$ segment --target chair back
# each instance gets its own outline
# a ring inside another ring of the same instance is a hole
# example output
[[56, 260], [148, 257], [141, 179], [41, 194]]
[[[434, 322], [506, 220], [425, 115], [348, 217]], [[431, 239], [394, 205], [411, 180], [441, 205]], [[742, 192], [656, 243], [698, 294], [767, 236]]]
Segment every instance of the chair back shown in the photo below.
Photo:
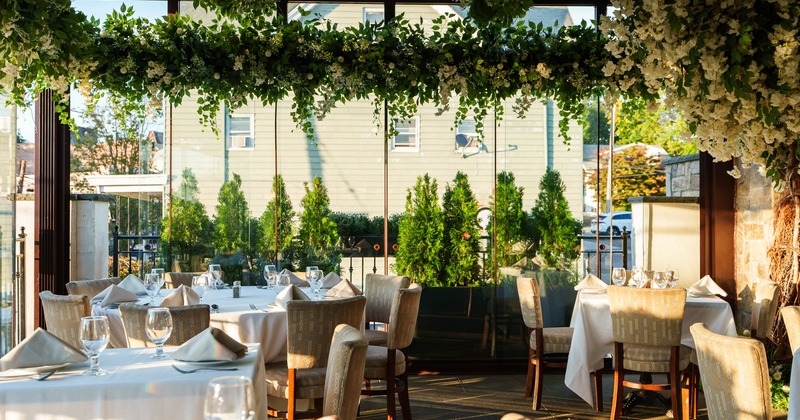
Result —
[[66, 285], [68, 295], [87, 295], [90, 301], [95, 296], [113, 284], [118, 284], [123, 280], [118, 277], [111, 277], [113, 278], [108, 278], [88, 280], [80, 280], [68, 282]]
[[348, 325], [342, 324], [337, 326], [334, 332], [327, 364], [322, 414], [326, 416], [337, 416], [344, 419], [353, 419], [357, 418], [362, 383], [364, 374], [368, 341], [362, 332]]
[[365, 317], [367, 322], [375, 322], [386, 323], [390, 322], [391, 309], [395, 291], [402, 288], [408, 288], [411, 283], [410, 277], [404, 276], [390, 276], [375, 274], [367, 274], [365, 278], [364, 287], [364, 295], [367, 300]]
[[[210, 306], [203, 304], [198, 305], [190, 305], [179, 307], [169, 307], [173, 322], [173, 329], [169, 339], [165, 342], [165, 346], [178, 346], [182, 344], [209, 327], [210, 319]], [[134, 303], [123, 303], [119, 307], [127, 342], [128, 348], [155, 347], [155, 344], [147, 338], [146, 329], [147, 310], [151, 307]]]
[[781, 308], [781, 312], [788, 337], [792, 353], [794, 355], [800, 347], [800, 306], [788, 306]]
[[543, 328], [543, 322], [541, 305], [537, 282], [534, 278], [521, 276], [517, 278], [517, 287], [523, 320], [526, 326], [532, 329]]
[[763, 344], [757, 340], [738, 337], [730, 337], [713, 333], [703, 323], [696, 323], [689, 328], [694, 340], [709, 419], [713, 420], [742, 419], [772, 419], [770, 388], [770, 382], [765, 348]]
[[686, 290], [681, 288], [669, 289], [643, 289], [620, 286], [609, 286], [608, 290], [614, 341], [629, 344], [663, 347], [680, 346], [686, 296]]
[[752, 306], [751, 329], [755, 332], [754, 336], [763, 338], [767, 337], [772, 329], [778, 310], [780, 290], [776, 282], [768, 281], [760, 281], [756, 289], [755, 298]]
[[348, 298], [328, 301], [288, 301], [287, 306], [288, 329], [287, 336], [287, 367], [297, 369], [317, 368], [326, 367], [332, 338], [336, 327], [341, 324], [349, 325], [359, 329], [363, 323], [363, 318], [366, 299], [362, 295]]
[[166, 272], [165, 275], [165, 288], [172, 289], [178, 288], [181, 284], [191, 288], [192, 286], [192, 280], [194, 276], [198, 276], [203, 274], [205, 272]]
[[412, 343], [417, 321], [422, 290], [421, 286], [415, 283], [406, 288], [398, 289], [394, 294], [389, 321], [389, 325], [387, 337], [387, 349], [403, 349], [407, 347]]
[[47, 331], [51, 333], [79, 350], [83, 348], [79, 333], [80, 321], [81, 317], [91, 316], [91, 308], [88, 296], [84, 294], [70, 296], [56, 295], [49, 291], [41, 291], [39, 296], [43, 309]]

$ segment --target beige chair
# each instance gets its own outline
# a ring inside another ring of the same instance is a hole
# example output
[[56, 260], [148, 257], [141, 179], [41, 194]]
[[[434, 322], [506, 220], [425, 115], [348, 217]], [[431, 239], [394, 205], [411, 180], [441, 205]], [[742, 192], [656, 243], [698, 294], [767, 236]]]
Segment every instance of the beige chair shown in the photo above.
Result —
[[204, 272], [166, 272], [165, 275], [165, 288], [169, 289], [173, 289], [178, 288], [181, 284], [191, 288], [192, 286], [192, 281], [194, 276], [198, 276], [204, 274]]
[[780, 290], [777, 283], [770, 281], [762, 281], [758, 283], [752, 308], [751, 327], [751, 337], [764, 341], [768, 338], [777, 316], [779, 304], [779, 296]]
[[68, 282], [66, 285], [68, 295], [87, 295], [90, 301], [95, 296], [113, 284], [119, 284], [122, 280], [118, 277], [111, 277], [113, 278], [108, 278], [89, 280], [80, 280]]
[[385, 380], [386, 388], [382, 390], [374, 390], [369, 388], [362, 390], [362, 395], [386, 395], [388, 419], [396, 417], [395, 398], [395, 393], [398, 394], [404, 420], [411, 420], [411, 413], [408, 392], [408, 381], [406, 371], [406, 358], [402, 351], [412, 343], [416, 326], [422, 289], [418, 284], [413, 284], [406, 288], [395, 290], [388, 319], [387, 346], [378, 346], [370, 345], [367, 352], [366, 366], [364, 376], [368, 380]]
[[788, 337], [792, 354], [793, 356], [800, 348], [800, 306], [788, 306], [781, 308], [781, 314], [783, 318], [784, 324]]
[[[365, 316], [367, 323], [375, 323], [388, 324], [390, 315], [392, 303], [395, 291], [402, 288], [408, 288], [411, 283], [410, 277], [404, 276], [390, 276], [375, 274], [367, 274], [364, 283], [364, 295], [367, 299], [367, 303]], [[383, 330], [370, 329], [369, 324], [365, 333], [371, 345], [376, 345], [385, 346], [387, 342], [387, 332]]]
[[47, 331], [68, 343], [80, 351], [83, 347], [79, 334], [80, 318], [91, 315], [91, 308], [88, 297], [84, 294], [79, 296], [70, 296], [56, 295], [49, 291], [41, 291], [39, 296], [43, 309]]
[[362, 332], [355, 328], [348, 325], [343, 324], [336, 327], [333, 337], [327, 363], [322, 414], [326, 416], [336, 416], [346, 419], [355, 419], [358, 413], [361, 385], [363, 379], [368, 341]]
[[272, 363], [266, 366], [267, 395], [288, 400], [286, 413], [270, 408], [269, 415], [273, 417], [284, 417], [290, 420], [303, 417], [320, 415], [319, 409], [314, 412], [296, 412], [296, 399], [315, 399], [314, 407], [322, 407], [324, 394], [326, 370], [332, 338], [336, 327], [342, 323], [359, 329], [363, 323], [364, 306], [367, 300], [362, 296], [328, 301], [290, 301], [287, 305], [288, 328], [287, 337], [287, 361]]
[[[680, 345], [686, 297], [686, 290], [681, 288], [661, 290], [657, 289], [609, 286], [608, 290], [614, 341], [614, 385], [611, 415], [612, 420], [621, 418], [624, 387], [651, 390], [670, 390], [674, 418], [682, 419], [683, 409], [681, 387], [681, 374], [689, 365], [690, 348]], [[641, 373], [668, 373], [668, 384], [645, 384], [626, 380], [625, 375], [632, 372]]]
[[[164, 346], [179, 346], [209, 327], [210, 319], [210, 306], [203, 304], [169, 308], [173, 323], [173, 329], [171, 334]], [[124, 303], [119, 306], [127, 341], [128, 348], [155, 347], [154, 343], [148, 339], [145, 329], [148, 309], [151, 307], [134, 303]]]
[[745, 419], [762, 420], [772, 418], [770, 383], [766, 353], [763, 343], [757, 340], [738, 337], [730, 337], [713, 333], [703, 323], [696, 323], [689, 328], [694, 339], [709, 420]]

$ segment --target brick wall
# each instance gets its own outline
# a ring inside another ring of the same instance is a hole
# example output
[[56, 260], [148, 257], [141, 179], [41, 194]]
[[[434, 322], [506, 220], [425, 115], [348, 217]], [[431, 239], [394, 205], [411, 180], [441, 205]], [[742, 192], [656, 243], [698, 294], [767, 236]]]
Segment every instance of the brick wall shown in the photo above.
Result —
[[663, 164], [666, 174], [666, 195], [673, 197], [699, 197], [700, 173], [699, 158], [699, 154], [688, 155], [664, 159]]

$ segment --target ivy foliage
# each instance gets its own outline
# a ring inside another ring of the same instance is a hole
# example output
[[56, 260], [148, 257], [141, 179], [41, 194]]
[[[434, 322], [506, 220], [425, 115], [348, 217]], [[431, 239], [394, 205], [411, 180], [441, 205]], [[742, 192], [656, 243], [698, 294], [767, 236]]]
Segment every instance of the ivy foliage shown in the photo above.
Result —
[[406, 199], [405, 213], [399, 225], [398, 248], [396, 255], [395, 272], [401, 275], [409, 276], [413, 281], [425, 286], [444, 286], [442, 279], [442, 254], [444, 250], [444, 216], [438, 200], [438, 182], [427, 174], [418, 177], [414, 188], [409, 188]]

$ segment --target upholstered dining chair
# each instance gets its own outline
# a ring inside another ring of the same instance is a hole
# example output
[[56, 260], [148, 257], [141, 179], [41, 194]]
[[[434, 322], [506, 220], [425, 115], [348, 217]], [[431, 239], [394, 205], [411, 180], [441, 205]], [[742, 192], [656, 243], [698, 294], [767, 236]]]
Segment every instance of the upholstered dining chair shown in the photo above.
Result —
[[192, 288], [192, 280], [194, 276], [198, 276], [204, 274], [204, 272], [166, 272], [165, 275], [165, 288], [169, 289], [173, 289], [177, 288], [182, 285]]
[[702, 323], [697, 323], [689, 327], [694, 340], [708, 413], [710, 420], [744, 419], [763, 420], [772, 418], [770, 383], [766, 353], [763, 343], [757, 340], [740, 337], [730, 337], [712, 332]]
[[[173, 330], [165, 344], [167, 346], [179, 346], [209, 327], [210, 321], [210, 306], [205, 304], [169, 307], [173, 322]], [[156, 346], [148, 339], [145, 329], [148, 310], [150, 306], [133, 303], [123, 303], [119, 307], [127, 342], [128, 348], [152, 347]]]
[[782, 308], [781, 307], [781, 312], [791, 348], [792, 356], [800, 349], [800, 306], [787, 306]]
[[335, 416], [345, 419], [356, 419], [359, 405], [361, 386], [364, 372], [368, 341], [362, 332], [352, 326], [341, 324], [335, 328], [327, 363], [322, 414], [326, 416]]
[[108, 278], [87, 280], [80, 280], [68, 282], [66, 285], [68, 295], [87, 295], [90, 301], [95, 296], [104, 290], [109, 286], [113, 284], [118, 284], [121, 282], [121, 278], [117, 277]]
[[[364, 295], [367, 300], [365, 317], [365, 321], [369, 324], [374, 323], [388, 324], [395, 291], [402, 288], [408, 288], [411, 283], [410, 277], [404, 276], [391, 276], [376, 274], [367, 274], [364, 281]], [[368, 325], [365, 334], [371, 345], [385, 346], [387, 342], [387, 332], [383, 330], [370, 329]]]
[[[656, 289], [609, 286], [608, 290], [614, 341], [613, 357], [614, 361], [614, 385], [611, 414], [612, 420], [621, 418], [624, 387], [647, 390], [670, 390], [673, 415], [676, 419], [682, 418], [681, 374], [688, 368], [691, 349], [680, 344], [686, 297], [686, 289]], [[668, 384], [647, 384], [626, 380], [625, 374], [634, 373], [668, 373]]]
[[387, 340], [385, 346], [370, 345], [367, 352], [366, 365], [364, 377], [367, 381], [374, 380], [383, 380], [387, 383], [385, 389], [373, 389], [369, 387], [362, 390], [362, 395], [386, 395], [388, 419], [392, 419], [396, 416], [395, 394], [398, 395], [404, 420], [411, 420], [411, 413], [408, 392], [408, 381], [406, 371], [406, 358], [402, 351], [412, 343], [416, 326], [422, 289], [418, 284], [412, 284], [407, 288], [400, 288], [394, 292], [388, 322]]
[[345, 324], [360, 329], [363, 324], [364, 310], [366, 299], [362, 296], [326, 301], [288, 301], [287, 306], [288, 329], [287, 334], [287, 361], [267, 364], [266, 369], [267, 392], [269, 396], [287, 399], [287, 409], [285, 413], [270, 407], [269, 415], [275, 417], [284, 417], [288, 419], [316, 417], [320, 415], [319, 408], [312, 412], [296, 412], [296, 399], [315, 399], [314, 407], [322, 407], [324, 394], [326, 371], [333, 334], [338, 325]]
[[756, 287], [755, 296], [752, 308], [751, 327], [751, 337], [764, 341], [766, 340], [775, 322], [778, 313], [779, 303], [779, 296], [780, 290], [777, 283], [772, 281], [760, 281]]
[[82, 349], [83, 346], [79, 336], [80, 317], [91, 316], [91, 307], [87, 294], [70, 296], [56, 295], [49, 291], [41, 291], [39, 296], [44, 312], [46, 326], [47, 331], [68, 343], [77, 349]]

